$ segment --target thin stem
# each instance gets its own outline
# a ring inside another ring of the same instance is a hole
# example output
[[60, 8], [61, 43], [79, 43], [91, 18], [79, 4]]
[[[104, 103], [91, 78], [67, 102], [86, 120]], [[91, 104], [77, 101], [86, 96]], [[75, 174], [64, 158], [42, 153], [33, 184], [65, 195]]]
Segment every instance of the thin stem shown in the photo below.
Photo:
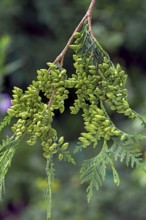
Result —
[[48, 110], [50, 108], [53, 100], [56, 93], [56, 90], [54, 89], [51, 96], [49, 101], [48, 104]]
[[90, 5], [86, 14], [87, 14], [89, 28], [89, 32], [90, 32], [92, 38], [94, 38], [94, 36], [92, 28], [92, 16], [93, 10], [95, 3], [96, 0], [92, 0]]
[[66, 53], [69, 48], [69, 47], [72, 42], [74, 38], [74, 33], [78, 32], [81, 28], [85, 20], [87, 20], [88, 21], [89, 31], [91, 35], [92, 38], [94, 38], [94, 34], [93, 33], [91, 21], [92, 21], [92, 14], [95, 3], [96, 0], [91, 0], [90, 6], [89, 7], [86, 13], [78, 25], [75, 29], [73, 33], [69, 39], [65, 47], [59, 55], [55, 60], [54, 63], [56, 63], [60, 61], [62, 62], [60, 63], [63, 63], [64, 57]]

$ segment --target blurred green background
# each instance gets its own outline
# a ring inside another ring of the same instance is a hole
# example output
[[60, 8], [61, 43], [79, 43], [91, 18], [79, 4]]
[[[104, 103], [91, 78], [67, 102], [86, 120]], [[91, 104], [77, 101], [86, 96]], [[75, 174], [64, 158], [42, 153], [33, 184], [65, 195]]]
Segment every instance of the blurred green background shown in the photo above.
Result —
[[[10, 104], [12, 86], [17, 86], [25, 89], [33, 79], [36, 79], [36, 70], [40, 68], [46, 68], [46, 61], [53, 61], [63, 48], [78, 23], [87, 10], [90, 0], [81, 1], [76, 0], [0, 0], [0, 120], [1, 122]], [[146, 220], [146, 174], [138, 170], [132, 170], [121, 163], [117, 164], [121, 179], [121, 183], [118, 188], [113, 184], [112, 175], [108, 170], [105, 183], [99, 192], [95, 192], [91, 202], [88, 206], [86, 199], [85, 186], [80, 186], [79, 171], [79, 167], [84, 158], [89, 158], [92, 152], [88, 152], [76, 154], [75, 156], [78, 166], [74, 167], [65, 163], [56, 161], [55, 165], [56, 171], [56, 177], [53, 183], [53, 207], [52, 220], [126, 220]], [[132, 107], [146, 118], [146, 55], [146, 0], [97, 0], [95, 6], [93, 16], [93, 29], [96, 37], [110, 55], [111, 59], [115, 63], [119, 62], [127, 72], [128, 76], [127, 86], [129, 93], [129, 101]], [[27, 146], [25, 140], [21, 144], [18, 151], [13, 160], [13, 162], [6, 179], [6, 191], [0, 204], [0, 220], [46, 220], [46, 205], [43, 199], [44, 190], [46, 186], [45, 171], [45, 160], [42, 156], [42, 151], [38, 142], [34, 147]], [[54, 125], [57, 129], [59, 134], [64, 134], [67, 140], [71, 142], [70, 148], [71, 150], [75, 147], [77, 138], [83, 126], [80, 116], [69, 116], [68, 107], [75, 95], [70, 94], [70, 98], [66, 105], [67, 109], [64, 115], [56, 115]], [[130, 122], [121, 115], [116, 115], [112, 113], [111, 117], [118, 126], [127, 132], [133, 130], [143, 132], [143, 131], [138, 121]], [[68, 70], [69, 74], [73, 73], [71, 52], [67, 53], [65, 61], [65, 66]], [[6, 136], [11, 134], [10, 128], [6, 128], [0, 135], [0, 141]], [[144, 152], [146, 149], [146, 145], [144, 141], [141, 145]]]

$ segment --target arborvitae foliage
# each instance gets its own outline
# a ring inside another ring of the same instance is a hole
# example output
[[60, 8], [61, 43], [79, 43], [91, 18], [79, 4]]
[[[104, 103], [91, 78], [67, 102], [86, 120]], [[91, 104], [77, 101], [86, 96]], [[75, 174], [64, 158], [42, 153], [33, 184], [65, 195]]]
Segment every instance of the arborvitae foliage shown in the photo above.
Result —
[[[68, 98], [70, 88], [75, 88], [76, 98], [72, 107], [70, 105], [70, 114], [77, 114], [82, 111], [82, 116], [84, 123], [84, 129], [81, 133], [74, 151], [76, 153], [88, 147], [91, 151], [96, 147], [98, 152], [93, 158], [83, 161], [80, 171], [81, 183], [87, 183], [87, 198], [90, 202], [94, 188], [99, 189], [105, 179], [107, 168], [112, 168], [114, 184], [119, 185], [120, 181], [118, 173], [115, 167], [116, 160], [124, 161], [132, 167], [142, 166], [142, 152], [138, 144], [140, 139], [146, 138], [145, 136], [136, 134], [128, 134], [116, 127], [109, 115], [107, 111], [107, 107], [116, 112], [123, 114], [132, 120], [139, 118], [144, 126], [146, 125], [141, 116], [131, 109], [128, 102], [128, 93], [125, 87], [127, 76], [118, 63], [115, 67], [107, 54], [101, 46], [99, 42], [93, 37], [89, 28], [89, 24], [85, 20], [79, 32], [74, 32], [74, 43], [69, 45], [73, 52], [73, 64], [76, 71], [68, 78], [67, 71], [63, 66], [63, 62], [56, 61], [47, 63], [49, 69], [41, 69], [37, 71], [37, 80], [32, 82], [28, 87], [26, 91], [21, 91], [23, 90], [14, 86], [12, 105], [0, 126], [0, 130], [9, 125], [12, 118], [16, 118], [16, 122], [12, 126], [13, 137], [8, 137], [2, 143], [0, 147], [0, 196], [2, 193], [2, 188], [4, 184], [4, 179], [20, 141], [25, 137], [29, 145], [34, 145], [39, 138], [43, 151], [43, 155], [46, 159], [46, 172], [48, 184], [46, 191], [46, 199], [48, 203], [47, 216], [49, 220], [51, 213], [51, 182], [54, 177], [54, 169], [53, 162], [55, 154], [61, 162], [62, 159], [75, 165], [75, 161], [68, 148], [69, 144], [66, 142], [64, 137], [58, 137], [57, 132], [53, 127], [52, 123], [54, 118], [54, 111], [59, 110], [62, 114], [65, 109], [64, 101]], [[46, 97], [47, 103], [42, 100], [41, 94]]]

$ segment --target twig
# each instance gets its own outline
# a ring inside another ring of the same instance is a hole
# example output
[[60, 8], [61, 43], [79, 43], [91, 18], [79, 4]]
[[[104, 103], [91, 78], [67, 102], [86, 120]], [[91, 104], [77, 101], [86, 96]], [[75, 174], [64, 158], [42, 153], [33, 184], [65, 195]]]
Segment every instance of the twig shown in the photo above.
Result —
[[92, 0], [90, 5], [88, 9], [86, 15], [87, 13], [88, 24], [89, 28], [89, 32], [90, 32], [92, 38], [94, 38], [94, 36], [92, 28], [92, 16], [93, 10], [95, 3], [96, 0]]
[[90, 6], [89, 7], [86, 13], [78, 25], [75, 29], [73, 33], [69, 39], [65, 47], [59, 55], [55, 60], [54, 63], [60, 62], [63, 63], [64, 57], [68, 49], [74, 38], [74, 33], [78, 32], [82, 26], [85, 20], [87, 20], [88, 21], [89, 31], [91, 35], [92, 38], [94, 38], [94, 34], [93, 33], [91, 21], [92, 21], [92, 14], [95, 3], [96, 0], [91, 0]]
[[52, 102], [56, 93], [56, 90], [54, 89], [48, 103], [48, 109], [50, 109]]
[[[92, 14], [95, 3], [96, 0], [91, 0], [90, 6], [89, 7], [86, 13], [75, 29], [73, 33], [69, 39], [65, 47], [62, 51], [57, 57], [53, 63], [55, 64], [56, 63], [60, 62], [60, 63], [63, 67], [64, 57], [65, 55], [68, 50], [70, 45], [72, 42], [74, 38], [74, 34], [80, 30], [85, 20], [87, 20], [90, 34], [93, 39], [94, 37], [94, 36], [92, 28]], [[50, 108], [53, 100], [56, 93], [56, 90], [53, 90], [52, 93], [51, 97], [48, 103], [48, 108]]]

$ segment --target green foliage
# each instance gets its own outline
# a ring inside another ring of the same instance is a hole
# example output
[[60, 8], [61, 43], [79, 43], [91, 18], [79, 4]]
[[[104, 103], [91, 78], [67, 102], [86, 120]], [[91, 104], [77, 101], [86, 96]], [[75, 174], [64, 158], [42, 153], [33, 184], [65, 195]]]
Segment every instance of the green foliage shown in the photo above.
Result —
[[[129, 139], [123, 141], [123, 143], [119, 143], [121, 144], [115, 142], [111, 148], [110, 151], [112, 152], [115, 159], [115, 160], [120, 159], [121, 163], [125, 158], [126, 162], [126, 165], [129, 166], [129, 165], [133, 168], [134, 166], [138, 167], [139, 166], [142, 159], [142, 153], [140, 147], [138, 147], [138, 143], [135, 142], [135, 140], [133, 140], [129, 138]], [[137, 139], [136, 141], [138, 141]]]
[[13, 135], [11, 138], [7, 137], [5, 141], [4, 139], [2, 142], [2, 145], [0, 145], [0, 200], [2, 196], [2, 192], [4, 187], [5, 175], [6, 175], [9, 168], [11, 164], [11, 162], [16, 151], [16, 147], [18, 143], [18, 139]]
[[[69, 45], [73, 52], [73, 58], [75, 73], [69, 77], [61, 62], [47, 63], [50, 69], [41, 69], [37, 71], [37, 80], [32, 82], [25, 91], [17, 87], [14, 87], [13, 94], [12, 107], [8, 110], [8, 114], [1, 126], [1, 128], [9, 124], [11, 117], [16, 118], [17, 122], [12, 125], [13, 136], [2, 143], [0, 162], [1, 168], [0, 185], [2, 190], [4, 179], [16, 149], [14, 146], [25, 136], [29, 145], [34, 145], [39, 138], [43, 151], [43, 155], [47, 160], [46, 171], [48, 183], [46, 193], [46, 198], [49, 207], [47, 210], [47, 220], [51, 215], [51, 185], [54, 175], [53, 161], [56, 154], [60, 162], [62, 159], [75, 165], [75, 161], [68, 149], [69, 144], [65, 140], [64, 136], [58, 137], [57, 131], [53, 126], [53, 122], [56, 109], [62, 114], [65, 109], [65, 100], [68, 99], [70, 89], [75, 88], [76, 98], [72, 106], [70, 106], [71, 114], [78, 114], [80, 110], [84, 123], [84, 129], [79, 138], [79, 145], [75, 151], [82, 150], [88, 147], [98, 148], [99, 153], [92, 158], [84, 161], [80, 170], [81, 178], [81, 183], [89, 182], [87, 189], [87, 198], [90, 202], [94, 188], [99, 189], [105, 178], [107, 169], [110, 167], [113, 173], [114, 184], [119, 185], [120, 181], [118, 173], [115, 167], [115, 162], [118, 158], [121, 161], [126, 160], [126, 164], [132, 167], [140, 165], [142, 156], [141, 150], [137, 145], [137, 141], [146, 136], [130, 135], [124, 132], [117, 127], [110, 118], [106, 109], [108, 107], [118, 113], [121, 113], [131, 120], [138, 118], [144, 123], [143, 118], [130, 108], [128, 100], [128, 93], [125, 87], [127, 77], [119, 64], [115, 67], [110, 59], [108, 54], [101, 46], [97, 40], [90, 35], [89, 28], [85, 22], [81, 31], [74, 34], [74, 44]], [[104, 144], [100, 147], [99, 142]]]
[[54, 174], [53, 163], [51, 159], [47, 159], [46, 169], [47, 179], [48, 184], [47, 187], [45, 194], [45, 196], [47, 203], [48, 208], [46, 209], [48, 210], [47, 213], [47, 218], [48, 220], [51, 216], [51, 212], [52, 204], [51, 205], [52, 198], [51, 200], [52, 192], [51, 185], [54, 178]]
[[[107, 165], [111, 163], [112, 164], [112, 168], [114, 169], [114, 173], [116, 172], [113, 166], [111, 158], [110, 159], [108, 149], [106, 145], [107, 144], [105, 144], [102, 149], [100, 153], [91, 159], [87, 160], [86, 159], [83, 163], [80, 171], [81, 175], [81, 183], [89, 182], [89, 186], [87, 188], [87, 194], [88, 202], [89, 202], [91, 198], [93, 193], [93, 189], [95, 186], [96, 190], [98, 190], [105, 178], [107, 167]], [[116, 179], [118, 180], [117, 177]], [[115, 178], [115, 175], [114, 176]], [[119, 184], [119, 181], [118, 182]]]
[[11, 121], [12, 117], [8, 115], [7, 116], [6, 115], [0, 125], [0, 130], [1, 132], [4, 128], [5, 127], [11, 123]]
[[129, 139], [129, 140], [122, 143], [115, 141], [113, 145], [109, 148], [106, 142], [103, 145], [102, 149], [99, 154], [92, 158], [83, 162], [80, 172], [81, 174], [81, 183], [84, 183], [89, 182], [89, 186], [87, 188], [87, 193], [88, 203], [91, 199], [93, 192], [94, 187], [95, 189], [96, 187], [97, 191], [102, 184], [104, 180], [106, 175], [106, 171], [109, 165], [112, 168], [114, 184], [119, 185], [120, 181], [118, 173], [114, 166], [114, 162], [118, 159], [122, 162], [125, 159], [127, 166], [131, 165], [131, 167], [137, 166], [138, 167], [141, 163], [142, 158], [140, 157], [142, 156], [141, 149], [134, 145], [134, 141]]

